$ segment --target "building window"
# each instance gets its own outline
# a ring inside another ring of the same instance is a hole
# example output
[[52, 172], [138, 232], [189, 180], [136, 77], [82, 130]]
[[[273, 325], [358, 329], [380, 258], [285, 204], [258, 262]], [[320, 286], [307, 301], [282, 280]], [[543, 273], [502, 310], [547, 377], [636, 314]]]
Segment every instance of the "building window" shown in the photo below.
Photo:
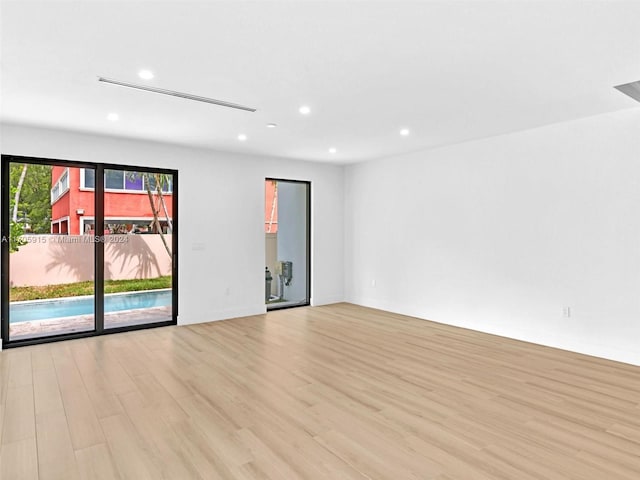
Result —
[[[152, 192], [156, 192], [156, 178], [155, 174], [147, 174], [147, 173], [105, 169], [105, 189], [111, 191], [134, 192], [146, 192], [147, 182]], [[81, 178], [81, 189], [95, 189], [95, 171], [91, 169], [82, 169]], [[162, 186], [162, 193], [172, 193], [172, 176], [159, 176]]]
[[62, 196], [69, 190], [69, 170], [67, 167], [55, 184], [51, 190], [51, 204], [53, 204]]
[[143, 178], [141, 175], [128, 173], [125, 177], [125, 181], [124, 190], [130, 190], [143, 191]]
[[90, 169], [82, 168], [81, 171], [81, 188], [91, 189], [95, 189], [95, 169]]
[[[147, 218], [140, 217], [134, 218], [105, 218], [104, 231], [104, 235], [127, 234], [149, 234], [154, 233], [153, 222], [153, 217]], [[80, 219], [80, 230], [81, 234], [90, 235], [95, 235], [95, 221], [93, 217], [84, 217]], [[163, 234], [168, 234], [172, 233], [166, 217], [159, 217], [158, 220]]]
[[69, 235], [69, 218], [67, 217], [65, 218], [56, 220], [51, 223], [51, 233], [61, 235]]
[[[165, 176], [159, 176], [160, 181], [161, 185], [161, 189], [163, 193], [172, 193], [172, 176], [163, 175]], [[156, 177], [152, 175], [147, 177], [152, 191], [155, 192], [157, 187]]]
[[124, 189], [124, 182], [125, 172], [121, 170], [105, 170], [105, 189], [122, 190]]

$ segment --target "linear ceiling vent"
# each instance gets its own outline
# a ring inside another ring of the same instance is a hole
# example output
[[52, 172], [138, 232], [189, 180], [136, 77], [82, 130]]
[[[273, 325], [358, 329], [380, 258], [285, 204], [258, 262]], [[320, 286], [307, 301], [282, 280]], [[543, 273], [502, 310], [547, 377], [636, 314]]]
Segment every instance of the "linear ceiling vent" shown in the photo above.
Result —
[[639, 102], [640, 102], [640, 81], [633, 82], [621, 85], [615, 86], [616, 89], [629, 96]]
[[201, 96], [170, 90], [158, 88], [115, 80], [102, 77], [98, 77], [98, 81], [110, 84], [161, 94], [173, 96], [186, 99], [208, 103], [226, 107], [238, 109], [253, 112], [257, 109], [233, 103]]

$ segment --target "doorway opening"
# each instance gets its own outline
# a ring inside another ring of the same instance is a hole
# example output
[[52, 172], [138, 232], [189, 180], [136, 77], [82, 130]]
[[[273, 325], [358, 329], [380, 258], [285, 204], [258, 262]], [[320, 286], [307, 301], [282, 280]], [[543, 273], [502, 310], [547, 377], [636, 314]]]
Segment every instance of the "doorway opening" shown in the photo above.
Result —
[[310, 213], [311, 209], [310, 182], [267, 178], [265, 182], [265, 257], [266, 261], [265, 276], [265, 302], [268, 310], [301, 306], [310, 305], [310, 281], [311, 275], [310, 252]]

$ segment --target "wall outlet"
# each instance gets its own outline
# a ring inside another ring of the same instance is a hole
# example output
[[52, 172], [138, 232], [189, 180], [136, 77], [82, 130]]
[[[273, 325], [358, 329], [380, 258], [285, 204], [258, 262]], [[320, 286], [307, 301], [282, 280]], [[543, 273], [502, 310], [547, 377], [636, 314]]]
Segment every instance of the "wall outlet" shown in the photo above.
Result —
[[567, 318], [571, 317], [571, 307], [567, 306], [564, 306], [562, 311], [563, 315], [563, 317]]
[[371, 287], [376, 287], [376, 281], [377, 280], [373, 279], [371, 281]]

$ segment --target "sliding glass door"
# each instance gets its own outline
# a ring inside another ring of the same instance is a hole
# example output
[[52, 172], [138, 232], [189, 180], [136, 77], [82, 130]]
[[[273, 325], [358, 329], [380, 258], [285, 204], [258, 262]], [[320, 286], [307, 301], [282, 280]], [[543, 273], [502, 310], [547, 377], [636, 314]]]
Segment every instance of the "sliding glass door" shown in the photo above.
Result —
[[[142, 171], [111, 168], [104, 170], [105, 199], [104, 204], [104, 234], [106, 240], [104, 246], [104, 328], [108, 329], [170, 321], [172, 317], [173, 284], [173, 174], [156, 170]], [[90, 219], [84, 228], [92, 228]], [[122, 285], [128, 285], [125, 292]]]
[[2, 285], [2, 339], [4, 347], [160, 325], [175, 324], [177, 317], [177, 278], [176, 274], [177, 230], [177, 171], [7, 156], [2, 156]]

